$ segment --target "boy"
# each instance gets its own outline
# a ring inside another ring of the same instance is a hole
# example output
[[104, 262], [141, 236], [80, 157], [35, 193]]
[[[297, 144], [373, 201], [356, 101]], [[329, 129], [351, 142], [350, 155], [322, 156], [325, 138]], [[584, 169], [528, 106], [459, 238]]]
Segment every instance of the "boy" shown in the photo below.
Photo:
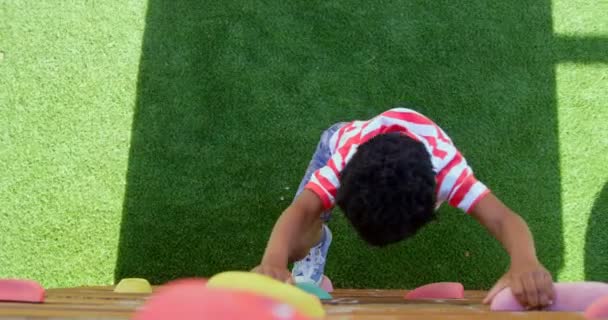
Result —
[[[393, 108], [369, 120], [335, 124], [324, 132], [293, 202], [282, 214], [275, 225], [260, 265], [251, 270], [288, 282], [310, 281], [320, 284], [332, 235], [326, 224], [332, 208], [337, 204], [359, 236], [371, 245], [380, 247], [409, 238], [435, 217], [435, 212], [443, 202], [460, 209], [473, 217], [499, 241], [511, 257], [510, 269], [495, 285], [483, 301], [487, 304], [503, 288], [510, 287], [520, 302], [529, 308], [539, 308], [551, 304], [554, 296], [551, 274], [538, 261], [532, 236], [525, 222], [496, 198], [484, 184], [476, 179], [466, 161], [443, 130], [431, 120], [418, 112], [404, 108]], [[289, 262], [295, 262], [291, 273], [287, 270]]]

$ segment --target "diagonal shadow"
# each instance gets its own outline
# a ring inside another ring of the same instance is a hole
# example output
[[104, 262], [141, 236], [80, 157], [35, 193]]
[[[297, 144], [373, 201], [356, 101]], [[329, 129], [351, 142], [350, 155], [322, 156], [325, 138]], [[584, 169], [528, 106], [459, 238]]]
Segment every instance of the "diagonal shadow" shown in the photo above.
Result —
[[[435, 119], [452, 137], [478, 174], [505, 202], [527, 219], [534, 233], [540, 258], [555, 273], [562, 266], [563, 252], [554, 64], [560, 57], [548, 44], [554, 44], [550, 0], [489, 3], [481, 0], [469, 1], [466, 6], [447, 1], [387, 1], [352, 5], [347, 1], [294, 3], [274, 1], [268, 3], [229, 1], [216, 2], [149, 0], [139, 77], [137, 109], [135, 113], [115, 279], [144, 276], [154, 283], [185, 276], [206, 276], [228, 269], [247, 269], [258, 263], [274, 221], [291, 200], [321, 131], [335, 121], [368, 118], [400, 101], [411, 101], [420, 111]], [[326, 270], [340, 287], [410, 287], [434, 281], [460, 281], [468, 288], [487, 288], [501, 275], [509, 262], [498, 243], [468, 217], [448, 208], [441, 210], [441, 222], [428, 227], [414, 240], [380, 251], [362, 246], [339, 213], [332, 225], [335, 236]]]
[[604, 184], [601, 191], [597, 196], [593, 208], [589, 217], [586, 235], [585, 258], [585, 279], [588, 281], [597, 281], [608, 282], [608, 256], [605, 251], [608, 246], [608, 182]]

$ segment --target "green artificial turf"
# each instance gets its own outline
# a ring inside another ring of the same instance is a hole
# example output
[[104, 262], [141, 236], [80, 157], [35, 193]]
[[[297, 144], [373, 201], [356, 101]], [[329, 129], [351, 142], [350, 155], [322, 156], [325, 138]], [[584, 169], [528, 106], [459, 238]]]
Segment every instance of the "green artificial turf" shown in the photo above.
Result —
[[[210, 276], [220, 271], [252, 268], [260, 259], [274, 221], [291, 200], [322, 131], [336, 121], [368, 118], [402, 102], [430, 116], [449, 133], [477, 174], [506, 203], [530, 222], [541, 260], [559, 280], [608, 280], [607, 259], [608, 196], [607, 189], [608, 117], [608, 23], [604, 17], [606, 3], [577, 1], [514, 1], [497, 4], [479, 0], [459, 4], [449, 1], [347, 1], [292, 3], [276, 1], [114, 1], [69, 3], [0, 1], [0, 277], [33, 277], [48, 286], [107, 284], [124, 277], [144, 277], [156, 283], [187, 276]], [[335, 234], [326, 271], [337, 287], [407, 288], [435, 281], [461, 281], [467, 289], [489, 288], [509, 264], [499, 244], [468, 216], [444, 206], [438, 220], [409, 241], [381, 250], [366, 247], [355, 235], [337, 209], [330, 226]]]

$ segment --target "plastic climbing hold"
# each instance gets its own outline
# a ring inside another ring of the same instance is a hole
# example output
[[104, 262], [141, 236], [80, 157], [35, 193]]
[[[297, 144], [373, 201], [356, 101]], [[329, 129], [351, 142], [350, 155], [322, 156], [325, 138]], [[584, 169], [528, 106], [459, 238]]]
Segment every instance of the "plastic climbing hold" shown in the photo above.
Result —
[[33, 280], [13, 279], [0, 279], [0, 301], [15, 302], [38, 303], [44, 302], [45, 296], [45, 289], [37, 282]]
[[235, 271], [227, 271], [215, 275], [209, 278], [207, 285], [208, 288], [218, 288], [235, 289], [250, 292], [268, 297], [285, 303], [292, 306], [302, 314], [312, 318], [323, 318], [326, 314], [319, 298], [292, 285], [279, 281], [267, 276], [251, 272]]
[[152, 293], [152, 288], [148, 280], [140, 278], [126, 278], [121, 280], [115, 288], [113, 292], [120, 293]]
[[320, 287], [327, 292], [330, 293], [334, 291], [333, 285], [331, 281], [327, 276], [323, 276], [323, 278]]
[[[543, 309], [547, 311], [560, 311], [583, 312], [595, 301], [600, 298], [608, 295], [608, 284], [600, 282], [568, 282], [564, 283], [554, 283], [554, 290], [555, 296], [552, 304]], [[505, 288], [495, 296], [491, 304], [490, 309], [494, 311], [524, 311], [527, 309], [520, 304], [513, 294], [510, 288]]]
[[302, 283], [297, 283], [296, 286], [304, 291], [305, 291], [318, 297], [319, 299], [324, 300], [331, 300], [332, 296], [326, 291], [320, 287], [313, 283], [305, 282], [300, 282]]
[[405, 295], [405, 299], [411, 300], [420, 299], [464, 299], [464, 288], [462, 284], [457, 282], [438, 282], [429, 284], [416, 288]]
[[205, 286], [205, 281], [190, 279], [171, 282], [159, 288], [134, 315], [133, 320], [164, 320], [169, 319], [192, 320], [204, 319], [225, 320], [309, 320], [295, 309], [287, 304], [249, 292], [230, 289], [216, 288], [209, 288]]
[[588, 319], [608, 319], [608, 295], [594, 301], [586, 310], [584, 315]]

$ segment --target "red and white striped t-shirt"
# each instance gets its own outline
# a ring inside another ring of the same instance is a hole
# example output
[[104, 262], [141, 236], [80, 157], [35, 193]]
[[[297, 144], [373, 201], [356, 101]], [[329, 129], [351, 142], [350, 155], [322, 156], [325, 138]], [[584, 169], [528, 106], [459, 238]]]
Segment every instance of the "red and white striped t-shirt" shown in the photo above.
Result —
[[436, 176], [437, 209], [445, 200], [450, 205], [469, 213], [472, 207], [490, 191], [482, 182], [476, 179], [471, 168], [444, 131], [431, 120], [416, 111], [404, 108], [395, 108], [387, 111], [367, 121], [355, 121], [348, 123], [339, 129], [330, 139], [331, 158], [326, 165], [315, 172], [305, 187], [311, 190], [319, 196], [323, 203], [324, 209], [331, 209], [335, 204], [335, 198], [340, 185], [339, 174], [356, 151], [358, 146], [379, 134], [394, 132], [401, 132], [423, 143], [431, 156], [432, 163]]

